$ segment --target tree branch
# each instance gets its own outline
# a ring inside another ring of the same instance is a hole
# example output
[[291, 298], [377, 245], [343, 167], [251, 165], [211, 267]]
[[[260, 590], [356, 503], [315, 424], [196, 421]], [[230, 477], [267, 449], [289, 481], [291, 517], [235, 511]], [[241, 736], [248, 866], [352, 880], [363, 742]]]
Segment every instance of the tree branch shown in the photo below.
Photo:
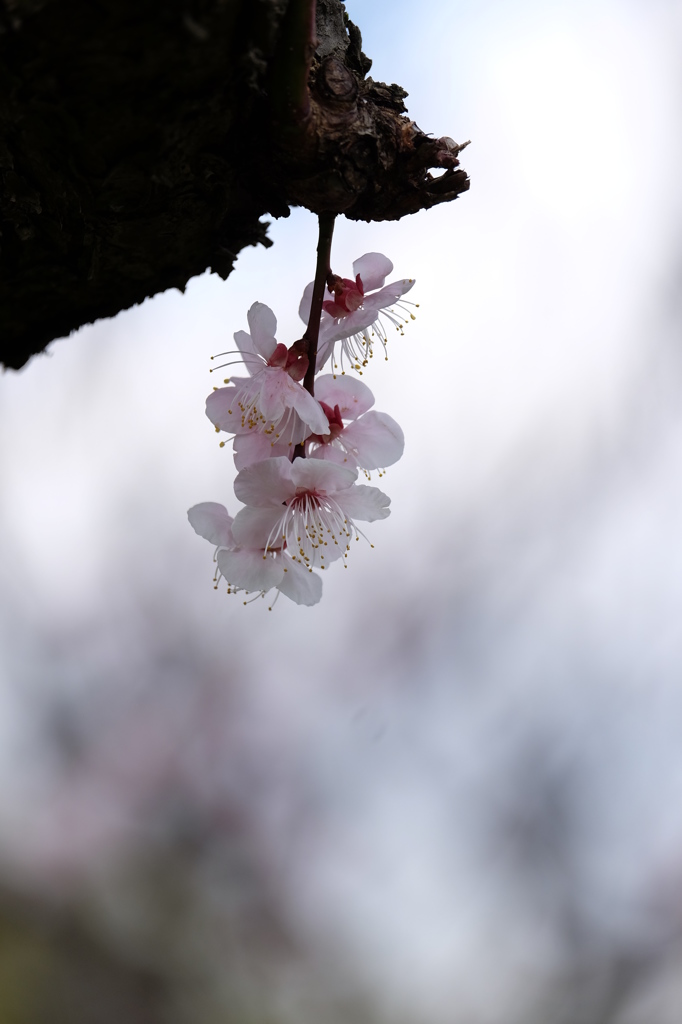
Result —
[[467, 175], [458, 165], [459, 146], [450, 139], [427, 136], [406, 116], [403, 89], [366, 78], [371, 63], [362, 51], [360, 32], [350, 21], [340, 0], [317, 0], [315, 28], [309, 0], [122, 0], [0, 0], [0, 361], [17, 369], [54, 339], [98, 318], [108, 317], [170, 287], [184, 288], [189, 279], [209, 268], [225, 279], [244, 245], [268, 244], [264, 215], [286, 216], [293, 205], [363, 220], [395, 219], [452, 199], [468, 187]]

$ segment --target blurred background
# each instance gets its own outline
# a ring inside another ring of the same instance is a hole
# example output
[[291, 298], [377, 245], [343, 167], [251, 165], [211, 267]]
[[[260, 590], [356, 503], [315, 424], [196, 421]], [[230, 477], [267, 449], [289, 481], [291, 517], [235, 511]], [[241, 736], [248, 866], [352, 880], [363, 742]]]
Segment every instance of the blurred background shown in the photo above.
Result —
[[330, 570], [319, 607], [249, 605], [212, 588], [211, 549], [187, 525], [186, 509], [199, 501], [222, 501], [234, 515], [232, 458], [203, 414], [210, 355], [227, 349], [255, 299], [273, 306], [284, 343], [299, 337], [298, 301], [314, 269], [315, 220], [303, 209], [271, 225], [273, 248], [244, 250], [229, 281], [206, 276], [52, 345], [50, 354], [0, 378], [0, 1024], [357, 1024], [680, 1024], [682, 1013], [682, 218], [679, 184], [682, 6], [677, 0], [488, 0], [410, 4], [403, 0], [348, 1], [377, 79], [407, 87], [409, 112], [423, 130], [473, 141], [462, 158], [473, 185], [456, 203], [392, 224], [338, 223], [333, 264], [341, 275], [367, 250], [387, 253], [398, 277], [414, 276], [418, 316], [363, 378], [406, 432], [406, 454], [380, 483], [393, 499], [391, 518], [366, 530], [374, 546], [355, 544], [347, 571]]

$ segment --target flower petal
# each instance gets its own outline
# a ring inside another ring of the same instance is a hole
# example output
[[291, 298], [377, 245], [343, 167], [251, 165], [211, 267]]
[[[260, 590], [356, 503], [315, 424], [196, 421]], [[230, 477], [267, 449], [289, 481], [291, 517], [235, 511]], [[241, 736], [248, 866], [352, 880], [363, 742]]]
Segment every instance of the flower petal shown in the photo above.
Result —
[[226, 509], [223, 505], [212, 502], [204, 502], [196, 505], [189, 509], [187, 514], [190, 524], [198, 535], [206, 539], [215, 546], [235, 547], [232, 531], [233, 518], [229, 516]]
[[[318, 374], [332, 353], [334, 344], [334, 340], [331, 336], [330, 332], [326, 331], [323, 337], [321, 325], [320, 336], [318, 340], [318, 345], [316, 363], [316, 371]], [[333, 321], [330, 321], [332, 327], [335, 327]]]
[[263, 360], [260, 355], [256, 352], [251, 335], [244, 331], [238, 331], [234, 333], [234, 339], [241, 354], [244, 363], [249, 373], [252, 374], [263, 367]]
[[284, 595], [300, 605], [312, 606], [319, 602], [322, 595], [322, 580], [318, 575], [292, 560], [289, 556], [285, 555], [283, 559], [284, 574], [281, 583], [277, 584], [277, 589]]
[[274, 423], [280, 420], [285, 412], [288, 404], [287, 399], [289, 392], [289, 384], [293, 382], [285, 370], [277, 367], [266, 367], [259, 376], [258, 380], [260, 388], [258, 399], [258, 409], [268, 423]]
[[311, 459], [317, 459], [329, 461], [349, 468], [355, 469], [358, 465], [357, 459], [352, 455], [347, 453], [337, 446], [333, 443], [322, 444], [307, 453], [307, 457]]
[[272, 310], [266, 305], [256, 301], [250, 308], [247, 314], [247, 318], [255, 351], [259, 353], [267, 361], [275, 350], [277, 343], [275, 338], [277, 326], [276, 318]]
[[[299, 307], [299, 316], [307, 326], [309, 320], [312, 301], [312, 297], [315, 283], [311, 281], [304, 290], [302, 298]], [[323, 301], [330, 301], [333, 297], [326, 287], [324, 292]]]
[[285, 510], [283, 506], [263, 508], [259, 507], [248, 506], [239, 510], [234, 520], [232, 532], [234, 538], [235, 546], [256, 550], [262, 554], [264, 549], [277, 550], [282, 544], [281, 534], [275, 529], [280, 521]]
[[367, 253], [353, 263], [353, 277], [360, 275], [365, 294], [383, 286], [387, 275], [393, 271], [393, 264], [385, 255], [378, 253]]
[[365, 297], [363, 308], [368, 310], [372, 309], [377, 310], [388, 308], [392, 305], [403, 295], [410, 291], [416, 282], [415, 279], [402, 279], [390, 283], [380, 290], [371, 295]]
[[272, 425], [271, 437], [276, 443], [277, 450], [270, 455], [291, 455], [293, 446], [303, 441], [310, 435], [311, 431], [307, 424], [303, 422], [294, 408], [288, 408], [281, 420]]
[[343, 510], [353, 519], [370, 522], [388, 517], [391, 511], [388, 507], [391, 499], [378, 488], [364, 485], [356, 485], [343, 493]]
[[[245, 505], [259, 507], [280, 506], [294, 496], [296, 489], [292, 476], [292, 466], [287, 457], [280, 456], [251, 465], [240, 471], [235, 479], [234, 488], [236, 497]], [[300, 459], [296, 462], [306, 461]]]
[[305, 287], [299, 306], [299, 316], [304, 323], [307, 324], [309, 319], [312, 301], [312, 297], [314, 288], [314, 282], [312, 281]]
[[329, 433], [329, 422], [326, 415], [316, 399], [300, 385], [293, 382], [289, 394], [290, 403], [296, 411], [303, 422], [309, 429], [304, 436], [298, 439], [296, 443], [303, 440], [311, 433], [324, 435]]
[[254, 430], [236, 434], [233, 446], [235, 467], [240, 470], [248, 466], [266, 459], [287, 454], [290, 449], [290, 445], [273, 442], [272, 435]]
[[341, 319], [335, 324], [333, 330], [328, 328], [325, 334], [325, 343], [340, 341], [361, 333], [373, 325], [378, 318], [379, 312], [374, 306], [369, 306], [366, 300], [364, 305], [356, 311]]
[[370, 470], [382, 468], [392, 465], [400, 459], [404, 450], [404, 434], [397, 422], [387, 414], [372, 410], [347, 426], [342, 433], [343, 443], [357, 452], [357, 464], [363, 469]]
[[280, 583], [284, 575], [282, 559], [259, 551], [244, 549], [231, 551], [223, 550], [218, 552], [217, 560], [220, 571], [230, 584], [249, 591], [267, 591], [276, 586]]
[[206, 398], [206, 415], [213, 424], [221, 430], [230, 433], [234, 433], [242, 429], [241, 422], [242, 414], [236, 400], [238, 395], [238, 388], [233, 386], [216, 389]]
[[319, 377], [315, 382], [315, 396], [318, 401], [323, 401], [332, 408], [338, 405], [343, 420], [354, 420], [368, 410], [374, 403], [374, 397], [369, 387], [357, 378], [343, 375], [336, 376], [330, 374]]
[[345, 495], [347, 491], [354, 483], [357, 478], [357, 471], [333, 463], [320, 460], [296, 459], [290, 466], [292, 480], [294, 484], [294, 489], [304, 489], [331, 496], [343, 491], [343, 497], [338, 497], [345, 510]]

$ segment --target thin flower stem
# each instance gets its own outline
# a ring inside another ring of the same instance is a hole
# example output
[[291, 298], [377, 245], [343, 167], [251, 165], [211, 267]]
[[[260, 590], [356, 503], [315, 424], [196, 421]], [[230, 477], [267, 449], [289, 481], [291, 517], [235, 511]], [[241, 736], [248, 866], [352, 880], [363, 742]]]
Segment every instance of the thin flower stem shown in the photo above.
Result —
[[317, 350], [322, 310], [327, 279], [331, 271], [331, 249], [335, 218], [335, 213], [324, 212], [318, 215], [319, 231], [317, 250], [317, 260], [309, 320], [303, 339], [306, 343], [306, 350], [309, 361], [308, 368], [303, 381], [303, 386], [310, 394], [314, 396], [314, 379], [316, 371]]
[[[328, 277], [331, 272], [331, 247], [336, 214], [329, 212], [323, 212], [318, 215], [319, 228], [316, 269], [308, 324], [302, 339], [309, 362], [302, 386], [314, 397], [314, 381], [316, 370], [317, 350], [324, 295]], [[294, 458], [305, 457], [304, 445], [300, 444], [295, 447]]]

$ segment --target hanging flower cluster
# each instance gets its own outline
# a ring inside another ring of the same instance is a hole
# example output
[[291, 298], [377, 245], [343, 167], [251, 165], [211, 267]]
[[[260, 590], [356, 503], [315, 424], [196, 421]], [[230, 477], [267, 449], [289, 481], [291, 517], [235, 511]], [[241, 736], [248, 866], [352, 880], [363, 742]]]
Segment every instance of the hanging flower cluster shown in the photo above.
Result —
[[[209, 501], [193, 506], [187, 514], [193, 529], [215, 547], [215, 587], [224, 577], [229, 593], [242, 592], [260, 597], [274, 589], [299, 604], [315, 605], [322, 596], [322, 581], [316, 570], [323, 570], [336, 561], [345, 563], [352, 541], [364, 535], [355, 524], [387, 518], [391, 499], [376, 487], [357, 483], [359, 472], [382, 471], [400, 458], [404, 447], [403, 431], [391, 416], [373, 409], [374, 395], [363, 381], [345, 374], [346, 365], [361, 374], [371, 358], [377, 341], [386, 350], [387, 324], [402, 333], [406, 312], [414, 319], [401, 297], [414, 285], [411, 279], [384, 285], [393, 263], [380, 253], [367, 253], [353, 264], [353, 279], [340, 278], [329, 270], [332, 218], [324, 265], [322, 218], [316, 279], [305, 289], [298, 312], [308, 327], [303, 337], [288, 347], [276, 339], [277, 323], [273, 311], [264, 304], [256, 301], [247, 313], [249, 332], [236, 331], [234, 355], [247, 374], [228, 378], [207, 397], [206, 412], [217, 432], [231, 434], [237, 475], [233, 491], [243, 506], [233, 519], [224, 506]], [[334, 372], [316, 376], [329, 360]]]

